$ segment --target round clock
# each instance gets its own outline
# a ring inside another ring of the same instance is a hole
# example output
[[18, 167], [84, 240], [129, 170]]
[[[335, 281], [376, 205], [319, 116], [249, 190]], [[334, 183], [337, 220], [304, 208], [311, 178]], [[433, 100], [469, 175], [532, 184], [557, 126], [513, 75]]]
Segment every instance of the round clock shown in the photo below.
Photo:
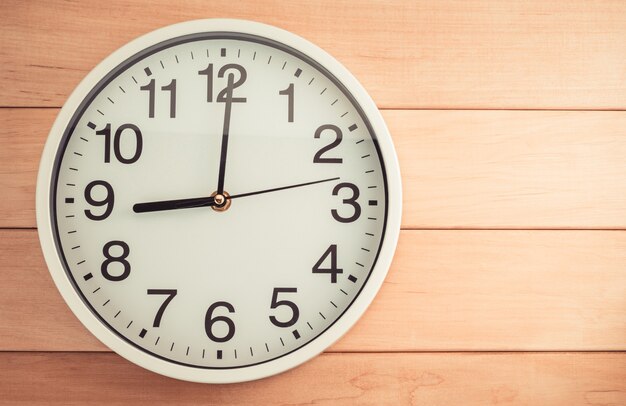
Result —
[[362, 315], [380, 287], [390, 265], [400, 229], [401, 205], [400, 173], [391, 137], [375, 104], [354, 77], [330, 55], [296, 35], [259, 23], [222, 19], [186, 22], [160, 29], [131, 42], [108, 57], [86, 77], [68, 99], [51, 129], [41, 161], [37, 190], [37, 216], [40, 241], [52, 277], [71, 310], [94, 335], [115, 352], [144, 368], [178, 379], [215, 383], [245, 381], [280, 373], [317, 355], [343, 335]]

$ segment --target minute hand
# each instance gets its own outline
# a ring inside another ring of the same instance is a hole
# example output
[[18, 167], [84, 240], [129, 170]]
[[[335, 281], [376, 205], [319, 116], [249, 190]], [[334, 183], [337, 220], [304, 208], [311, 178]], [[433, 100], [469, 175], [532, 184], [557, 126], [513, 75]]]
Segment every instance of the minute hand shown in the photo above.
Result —
[[[172, 210], [190, 208], [215, 206], [214, 196], [207, 196], [209, 197], [204, 197], [180, 199], [138, 203], [133, 206], [133, 211], [137, 213], [160, 211]], [[316, 181], [308, 182], [286, 186], [245, 193], [240, 194], [227, 197], [227, 199], [232, 199], [268, 193], [300, 187], [339, 180], [341, 177], [336, 177]]]

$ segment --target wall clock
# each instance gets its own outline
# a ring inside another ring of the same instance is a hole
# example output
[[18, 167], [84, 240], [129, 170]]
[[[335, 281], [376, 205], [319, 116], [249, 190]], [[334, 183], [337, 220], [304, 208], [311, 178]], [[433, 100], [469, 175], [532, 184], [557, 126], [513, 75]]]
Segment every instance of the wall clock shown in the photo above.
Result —
[[401, 185], [397, 160], [389, 132], [373, 101], [352, 75], [330, 55], [296, 35], [262, 24], [236, 20], [200, 20], [170, 26], [140, 37], [109, 56], [86, 77], [68, 99], [51, 129], [41, 162], [37, 190], [37, 219], [41, 244], [50, 273], [69, 307], [93, 334], [116, 353], [145, 368], [177, 379], [216, 383], [252, 380], [282, 372], [317, 355], [344, 334], [362, 315], [380, 287], [390, 265], [400, 229]]

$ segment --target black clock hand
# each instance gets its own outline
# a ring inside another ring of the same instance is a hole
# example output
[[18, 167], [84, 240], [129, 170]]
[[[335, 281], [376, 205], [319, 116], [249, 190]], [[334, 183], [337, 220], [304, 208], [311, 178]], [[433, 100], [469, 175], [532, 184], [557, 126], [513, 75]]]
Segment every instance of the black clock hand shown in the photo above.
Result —
[[138, 203], [133, 206], [133, 212], [138, 213], [160, 211], [199, 207], [209, 207], [215, 205], [214, 196], [209, 197], [189, 198], [172, 200], [148, 202], [144, 203]]
[[227, 197], [227, 199], [232, 199], [262, 194], [284, 190], [289, 189], [311, 185], [333, 181], [341, 179], [338, 177], [334, 177], [336, 178], [331, 178], [315, 181], [286, 186], [268, 189], [240, 194], [235, 195]]
[[232, 73], [228, 75], [228, 82], [226, 90], [225, 110], [221, 146], [220, 161], [218, 178], [217, 193], [221, 195], [224, 193], [224, 182], [226, 165], [228, 145], [230, 126], [230, 122], [233, 99], [232, 95], [234, 82], [234, 76]]
[[[138, 203], [133, 206], [133, 211], [137, 213], [171, 210], [178, 209], [216, 206], [213, 195], [208, 197], [205, 197], [158, 201], [142, 203]], [[341, 177], [335, 177], [316, 181], [308, 182], [286, 186], [245, 193], [226, 197], [228, 199], [232, 199], [268, 193], [311, 185], [339, 180]]]

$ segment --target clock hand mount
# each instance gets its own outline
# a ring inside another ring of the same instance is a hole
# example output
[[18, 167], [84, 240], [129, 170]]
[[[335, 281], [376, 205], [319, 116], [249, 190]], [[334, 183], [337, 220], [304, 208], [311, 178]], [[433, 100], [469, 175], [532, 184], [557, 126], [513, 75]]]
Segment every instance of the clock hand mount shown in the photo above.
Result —
[[230, 205], [231, 200], [233, 199], [274, 192], [301, 187], [328, 182], [339, 180], [340, 177], [331, 178], [285, 186], [244, 193], [230, 196], [228, 193], [224, 192], [222, 194], [214, 193], [211, 196], [192, 198], [157, 201], [141, 203], [138, 203], [133, 206], [133, 212], [138, 213], [172, 210], [179, 209], [203, 207], [211, 207], [219, 211], [225, 211]]

